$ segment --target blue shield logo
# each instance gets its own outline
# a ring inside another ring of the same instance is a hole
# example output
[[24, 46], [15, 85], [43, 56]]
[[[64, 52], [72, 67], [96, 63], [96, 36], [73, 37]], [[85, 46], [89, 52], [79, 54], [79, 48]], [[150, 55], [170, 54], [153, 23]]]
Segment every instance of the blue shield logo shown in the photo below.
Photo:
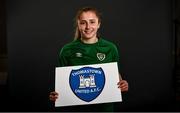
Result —
[[105, 79], [104, 70], [103, 72], [102, 68], [85, 67], [75, 70], [72, 70], [70, 74], [69, 81], [69, 82], [71, 89], [76, 96], [82, 100], [86, 102], [89, 102], [95, 99], [100, 95], [103, 90], [105, 83]]

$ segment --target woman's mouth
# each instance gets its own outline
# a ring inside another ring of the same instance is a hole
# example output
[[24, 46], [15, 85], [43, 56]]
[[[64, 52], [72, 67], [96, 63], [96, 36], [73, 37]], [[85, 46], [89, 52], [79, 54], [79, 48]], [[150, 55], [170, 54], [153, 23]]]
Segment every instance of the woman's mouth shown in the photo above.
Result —
[[93, 32], [91, 31], [84, 31], [86, 35], [87, 34], [91, 34]]

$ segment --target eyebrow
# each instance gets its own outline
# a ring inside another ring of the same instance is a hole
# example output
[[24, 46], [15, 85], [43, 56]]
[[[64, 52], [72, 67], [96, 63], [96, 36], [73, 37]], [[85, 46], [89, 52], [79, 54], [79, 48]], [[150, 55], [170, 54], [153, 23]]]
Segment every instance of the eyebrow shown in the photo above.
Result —
[[[95, 21], [97, 19], [88, 19], [91, 21]], [[82, 21], [88, 21], [86, 20], [79, 20]]]

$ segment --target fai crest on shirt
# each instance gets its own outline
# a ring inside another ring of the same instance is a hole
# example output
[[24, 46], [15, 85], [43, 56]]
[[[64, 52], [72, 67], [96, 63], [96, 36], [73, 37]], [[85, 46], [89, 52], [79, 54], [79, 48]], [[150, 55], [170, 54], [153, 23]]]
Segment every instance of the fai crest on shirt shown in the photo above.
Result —
[[97, 53], [97, 58], [101, 61], [103, 61], [105, 58], [105, 54], [103, 53]]
[[86, 102], [89, 102], [95, 99], [100, 95], [103, 90], [105, 83], [105, 79], [104, 70], [103, 72], [102, 68], [85, 67], [75, 70], [72, 70], [70, 74], [69, 81], [69, 82], [71, 89], [76, 96], [80, 99]]

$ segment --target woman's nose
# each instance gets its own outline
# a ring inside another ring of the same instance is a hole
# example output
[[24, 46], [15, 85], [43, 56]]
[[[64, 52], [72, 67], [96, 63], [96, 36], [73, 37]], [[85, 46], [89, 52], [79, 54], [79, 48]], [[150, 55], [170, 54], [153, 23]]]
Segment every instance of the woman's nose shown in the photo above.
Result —
[[89, 29], [90, 27], [89, 23], [86, 24], [86, 29]]

